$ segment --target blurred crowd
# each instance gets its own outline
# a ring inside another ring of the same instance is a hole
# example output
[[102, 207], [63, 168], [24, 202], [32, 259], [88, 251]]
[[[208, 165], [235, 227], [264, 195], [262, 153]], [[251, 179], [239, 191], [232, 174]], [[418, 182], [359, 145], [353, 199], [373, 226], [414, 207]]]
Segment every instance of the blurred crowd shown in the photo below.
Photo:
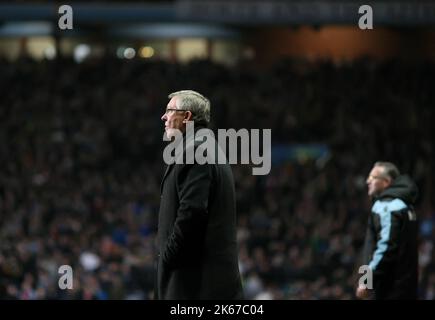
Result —
[[[306, 157], [275, 162], [269, 175], [253, 176], [248, 165], [233, 165], [237, 194], [239, 261], [246, 299], [354, 299], [363, 240], [370, 207], [365, 180], [374, 162], [379, 160], [395, 162], [401, 170], [414, 178], [420, 189], [417, 211], [420, 223], [419, 255], [421, 299], [435, 299], [434, 202], [432, 198], [434, 175], [433, 131], [435, 96], [432, 86], [435, 64], [397, 61], [377, 62], [367, 59], [339, 64], [293, 60], [282, 60], [271, 66], [257, 67], [247, 60], [229, 68], [206, 60], [198, 60], [185, 64], [105, 57], [78, 64], [68, 58], [39, 62], [24, 58], [11, 62], [0, 59], [0, 164], [0, 299], [153, 299], [156, 245], [155, 238], [160, 197], [159, 188], [164, 168], [162, 153], [164, 147], [162, 115], [171, 92], [182, 89], [194, 89], [209, 97], [212, 103], [212, 128], [272, 128], [272, 146], [321, 143], [330, 149], [326, 160]], [[59, 289], [59, 268], [67, 264], [73, 269], [73, 290]]]

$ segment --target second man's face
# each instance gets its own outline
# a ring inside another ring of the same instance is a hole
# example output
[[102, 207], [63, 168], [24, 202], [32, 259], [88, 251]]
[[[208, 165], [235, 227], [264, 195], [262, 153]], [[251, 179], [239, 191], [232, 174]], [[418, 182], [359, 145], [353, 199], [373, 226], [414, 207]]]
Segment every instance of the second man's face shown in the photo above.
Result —
[[371, 196], [375, 196], [379, 195], [383, 191], [390, 185], [391, 181], [384, 173], [382, 167], [379, 167], [375, 166], [371, 171], [366, 181], [368, 188], [368, 195]]

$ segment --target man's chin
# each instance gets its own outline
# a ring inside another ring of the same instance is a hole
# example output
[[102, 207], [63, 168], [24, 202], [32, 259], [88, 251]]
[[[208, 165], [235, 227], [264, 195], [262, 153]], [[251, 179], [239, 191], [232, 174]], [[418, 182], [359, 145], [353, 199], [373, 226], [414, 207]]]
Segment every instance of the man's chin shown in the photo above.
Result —
[[183, 134], [182, 133], [179, 129], [173, 128], [165, 128], [164, 139], [166, 141], [172, 141], [179, 138], [182, 138]]
[[165, 138], [168, 140], [166, 141], [170, 141], [174, 140], [174, 139], [176, 135], [174, 131], [174, 130], [169, 129], [165, 129], [165, 134], [164, 132]]
[[376, 197], [380, 194], [378, 192], [372, 191], [370, 192], [368, 192], [368, 196], [372, 198]]

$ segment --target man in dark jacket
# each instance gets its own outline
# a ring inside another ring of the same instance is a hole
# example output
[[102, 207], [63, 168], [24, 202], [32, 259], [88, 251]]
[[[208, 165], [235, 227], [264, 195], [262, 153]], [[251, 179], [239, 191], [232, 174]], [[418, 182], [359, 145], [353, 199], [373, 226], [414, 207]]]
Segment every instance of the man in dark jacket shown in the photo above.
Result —
[[[417, 239], [418, 235], [417, 218], [413, 206], [416, 200], [418, 192], [416, 185], [408, 176], [400, 174], [396, 166], [388, 162], [376, 162], [367, 179], [368, 193], [374, 202], [369, 219], [364, 250], [365, 264], [368, 265], [373, 277], [373, 298], [378, 300], [385, 299], [417, 299], [418, 274], [418, 256]], [[370, 289], [359, 285], [356, 294], [358, 298], [368, 298]]]
[[[199, 164], [195, 159], [193, 164], [177, 163], [168, 164], [161, 185], [161, 201], [158, 226], [158, 246], [159, 250], [157, 272], [156, 299], [243, 299], [243, 294], [239, 270], [236, 237], [236, 218], [235, 189], [231, 168], [228, 163], [222, 164], [211, 163]], [[187, 148], [181, 152], [184, 157], [189, 147], [198, 148], [198, 143], [186, 137], [186, 125], [192, 121], [197, 129], [206, 127], [210, 119], [210, 101], [196, 91], [184, 90], [169, 94], [170, 100], [162, 119], [165, 123], [165, 133], [168, 138], [173, 140], [176, 135], [181, 132], [183, 145]]]

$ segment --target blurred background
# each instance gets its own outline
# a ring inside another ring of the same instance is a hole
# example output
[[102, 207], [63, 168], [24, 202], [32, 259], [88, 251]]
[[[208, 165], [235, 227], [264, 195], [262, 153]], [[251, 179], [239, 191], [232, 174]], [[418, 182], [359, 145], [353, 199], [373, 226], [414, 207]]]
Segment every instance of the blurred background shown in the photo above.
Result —
[[[67, 1], [73, 10], [73, 30], [60, 30], [58, 7], [67, 3], [52, 1], [13, 0], [0, 6], [0, 299], [153, 299], [155, 242], [160, 195], [159, 187], [163, 172], [163, 124], [160, 119], [171, 91], [193, 88], [211, 99], [213, 128], [272, 128], [272, 170], [268, 176], [252, 176], [249, 165], [233, 165], [237, 194], [239, 263], [247, 299], [354, 299], [362, 246], [370, 207], [365, 180], [375, 161], [394, 161], [402, 172], [412, 175], [421, 190], [417, 208], [420, 223], [419, 232], [420, 299], [435, 299], [434, 206], [434, 155], [435, 1], [367, 1], [373, 8], [373, 30], [358, 29], [360, 1], [221, 1]], [[59, 290], [59, 266], [66, 264], [73, 267], [74, 290]]]

